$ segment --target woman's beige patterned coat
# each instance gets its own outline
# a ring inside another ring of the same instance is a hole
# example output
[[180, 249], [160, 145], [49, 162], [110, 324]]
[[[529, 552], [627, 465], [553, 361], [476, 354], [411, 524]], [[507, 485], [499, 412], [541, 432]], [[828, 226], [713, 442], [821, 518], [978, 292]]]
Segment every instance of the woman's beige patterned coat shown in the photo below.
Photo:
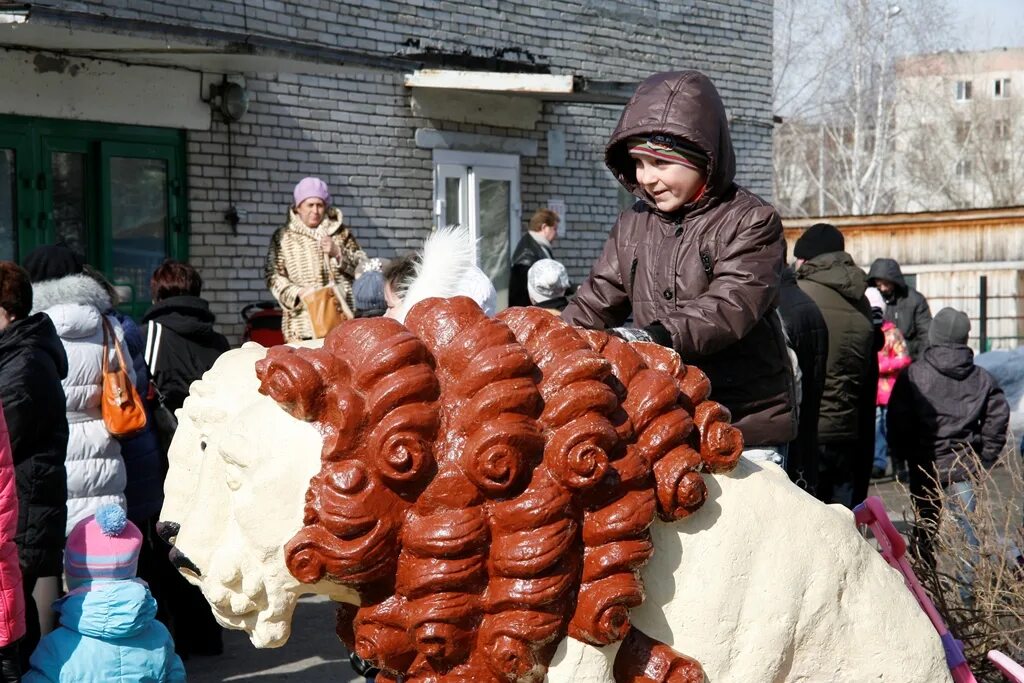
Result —
[[[310, 318], [298, 293], [305, 287], [319, 288], [329, 284], [328, 267], [332, 268], [339, 290], [343, 293], [350, 308], [354, 309], [352, 286], [357, 267], [368, 259], [349, 229], [342, 224], [342, 213], [336, 208], [329, 209], [320, 225], [314, 229], [305, 226], [290, 207], [287, 224], [276, 231], [272, 238], [265, 266], [265, 276], [268, 288], [283, 309], [282, 329], [286, 343], [313, 338]], [[330, 236], [340, 248], [341, 258], [325, 259], [319, 244], [320, 238], [325, 234]]]

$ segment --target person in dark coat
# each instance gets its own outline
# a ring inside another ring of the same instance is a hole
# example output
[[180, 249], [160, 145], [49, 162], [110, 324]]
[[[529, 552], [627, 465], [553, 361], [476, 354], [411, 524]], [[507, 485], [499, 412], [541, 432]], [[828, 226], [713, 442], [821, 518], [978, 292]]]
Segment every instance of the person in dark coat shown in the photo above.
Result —
[[898, 262], [889, 258], [879, 258], [874, 260], [868, 272], [868, 284], [877, 287], [885, 300], [886, 305], [883, 315], [884, 320], [893, 322], [901, 332], [907, 344], [912, 360], [919, 360], [928, 345], [928, 333], [932, 318], [928, 302], [924, 296], [914, 288], [907, 285]]
[[[205, 299], [201, 298], [202, 280], [195, 268], [188, 264], [168, 259], [155, 270], [151, 280], [152, 306], [142, 318], [147, 330], [147, 356], [154, 384], [164, 399], [167, 408], [174, 411], [182, 407], [191, 384], [209, 370], [220, 355], [229, 349], [227, 339], [213, 328], [215, 317]], [[185, 659], [192, 655], [217, 655], [223, 652], [222, 632], [202, 594], [173, 569], [163, 578], [168, 624], [174, 638], [177, 652]], [[161, 548], [165, 553], [171, 550], [165, 543]]]
[[61, 577], [67, 513], [67, 484], [65, 461], [69, 433], [62, 379], [66, 378], [69, 369], [66, 353], [52, 321], [43, 313], [29, 314], [33, 304], [32, 286], [28, 272], [12, 262], [0, 260], [0, 396], [7, 422], [14, 461], [19, 507], [16, 541], [23, 578], [26, 608], [26, 634], [21, 644], [22, 669], [27, 671], [29, 658], [40, 637], [40, 613], [50, 613], [49, 601], [39, 606], [31, 596], [36, 582], [42, 578]]
[[208, 302], [200, 296], [203, 282], [197, 271], [190, 265], [168, 259], [155, 270], [151, 282], [153, 305], [143, 316], [142, 324], [156, 323], [162, 328], [158, 356], [150, 368], [154, 381], [166, 400], [166, 405], [173, 411], [181, 407], [189, 392], [190, 385], [212, 367], [219, 356], [230, 348], [227, 339], [214, 329], [215, 316], [210, 310]]
[[527, 306], [531, 304], [528, 291], [528, 273], [531, 266], [540, 259], [554, 259], [552, 247], [558, 233], [559, 215], [550, 209], [543, 208], [536, 211], [529, 221], [529, 231], [522, 236], [513, 253], [509, 289], [509, 306]]
[[[781, 221], [773, 206], [735, 182], [736, 160], [724, 105], [712, 81], [702, 73], [690, 70], [657, 74], [644, 80], [628, 103], [606, 147], [605, 162], [621, 185], [638, 199], [634, 205], [621, 213], [589, 275], [561, 316], [564, 321], [585, 328], [605, 330], [629, 340], [652, 341], [675, 349], [685, 363], [696, 365], [710, 377], [714, 399], [728, 408], [745, 441], [745, 458], [784, 464], [787, 447], [797, 434], [796, 384], [776, 304], [785, 255]], [[634, 327], [623, 327], [632, 313]]]
[[[831, 224], [816, 224], [807, 229], [795, 244], [793, 252], [797, 259], [798, 285], [817, 305], [826, 323], [829, 341], [827, 366], [818, 422], [819, 460], [818, 496], [822, 501], [853, 507], [859, 462], [865, 456], [868, 476], [872, 455], [865, 452], [867, 435], [863, 432], [870, 431], [870, 444], [873, 452], [875, 382], [872, 378], [871, 366], [877, 367], [875, 352], [876, 339], [870, 306], [865, 296], [867, 285], [864, 273], [846, 251], [842, 234]], [[862, 414], [869, 409], [870, 417]]]
[[[157, 604], [157, 618], [164, 623], [169, 621], [167, 614], [169, 598], [165, 590], [167, 578], [174, 569], [170, 564], [165, 545], [156, 532], [156, 525], [163, 502], [163, 486], [166, 473], [165, 461], [157, 435], [152, 407], [147, 404], [147, 425], [143, 430], [131, 436], [119, 438], [127, 477], [124, 491], [127, 517], [141, 531], [142, 539], [138, 563], [138, 577], [147, 583], [151, 593]], [[116, 317], [124, 332], [124, 337], [136, 378], [135, 387], [141, 397], [149, 396], [150, 374], [145, 358], [146, 341], [134, 319], [115, 308], [119, 303], [119, 294], [102, 273], [86, 265], [82, 271], [101, 284], [110, 296], [112, 308], [104, 313]]]
[[779, 296], [779, 309], [792, 347], [796, 354], [801, 374], [801, 394], [798, 433], [796, 440], [790, 443], [787, 458], [787, 472], [792, 480], [813, 495], [817, 485], [818, 451], [818, 424], [820, 404], [826, 378], [829, 338], [827, 325], [817, 305], [797, 284], [796, 274], [792, 268], [787, 267], [783, 272]]
[[[916, 534], [919, 552], [926, 561], [932, 562], [932, 543], [941, 508], [936, 486], [942, 487], [955, 506], [950, 512], [964, 531], [969, 543], [977, 548], [977, 541], [967, 515], [974, 510], [975, 500], [971, 479], [979, 473], [972, 471], [976, 461], [959, 456], [973, 449], [984, 468], [991, 468], [996, 464], [1006, 444], [1010, 409], [1002, 390], [991, 373], [974, 364], [973, 351], [966, 345], [971, 324], [966, 314], [951, 308], [944, 308], [936, 314], [929, 331], [930, 346], [925, 350], [920, 361], [912, 363], [896, 380], [889, 402], [887, 421], [889, 448], [910, 463], [910, 486], [913, 500], [922, 523]], [[961, 577], [967, 584], [970, 580], [969, 567], [961, 567]]]

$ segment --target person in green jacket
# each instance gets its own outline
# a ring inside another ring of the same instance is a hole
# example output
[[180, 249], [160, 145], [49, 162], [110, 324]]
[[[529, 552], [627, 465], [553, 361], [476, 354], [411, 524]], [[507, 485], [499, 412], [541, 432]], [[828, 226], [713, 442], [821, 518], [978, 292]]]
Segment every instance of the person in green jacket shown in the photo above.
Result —
[[[875, 384], [877, 380], [877, 360], [875, 356], [875, 331], [870, 304], [865, 296], [867, 285], [865, 274], [845, 251], [845, 241], [838, 229], [828, 224], [816, 224], [807, 229], [795, 243], [793, 253], [796, 258], [798, 286], [815, 301], [823, 316], [828, 330], [828, 356], [818, 424], [819, 471], [817, 497], [828, 503], [838, 503], [851, 507], [859, 501], [855, 500], [859, 469], [866, 463], [869, 471], [873, 448]], [[864, 449], [869, 430], [871, 441], [871, 457]]]

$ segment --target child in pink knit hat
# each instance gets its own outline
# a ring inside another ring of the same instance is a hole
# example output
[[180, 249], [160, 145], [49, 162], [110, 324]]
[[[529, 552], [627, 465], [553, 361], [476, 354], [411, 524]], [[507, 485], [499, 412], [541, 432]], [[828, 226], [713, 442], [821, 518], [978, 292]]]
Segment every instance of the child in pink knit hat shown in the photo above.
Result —
[[102, 681], [112, 683], [133, 683], [141, 680], [174, 683], [186, 681], [184, 666], [175, 652], [173, 640], [164, 625], [155, 620], [157, 605], [146, 584], [135, 577], [143, 536], [119, 505], [104, 505], [75, 526], [68, 538], [65, 554], [65, 572], [70, 592], [53, 605], [60, 616], [60, 627], [42, 639], [31, 658], [31, 669], [23, 679], [26, 683], [40, 683], [52, 681]]

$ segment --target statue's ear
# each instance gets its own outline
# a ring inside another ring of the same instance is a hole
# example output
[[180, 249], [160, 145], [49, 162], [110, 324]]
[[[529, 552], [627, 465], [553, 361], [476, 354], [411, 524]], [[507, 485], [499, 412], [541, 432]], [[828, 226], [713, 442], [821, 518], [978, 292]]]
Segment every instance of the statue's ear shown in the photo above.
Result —
[[259, 391], [279, 403], [283, 409], [297, 419], [305, 421], [313, 421], [320, 411], [324, 393], [324, 384], [323, 379], [316, 366], [294, 348], [283, 346], [270, 348], [266, 357], [256, 363], [256, 373], [260, 381]]

